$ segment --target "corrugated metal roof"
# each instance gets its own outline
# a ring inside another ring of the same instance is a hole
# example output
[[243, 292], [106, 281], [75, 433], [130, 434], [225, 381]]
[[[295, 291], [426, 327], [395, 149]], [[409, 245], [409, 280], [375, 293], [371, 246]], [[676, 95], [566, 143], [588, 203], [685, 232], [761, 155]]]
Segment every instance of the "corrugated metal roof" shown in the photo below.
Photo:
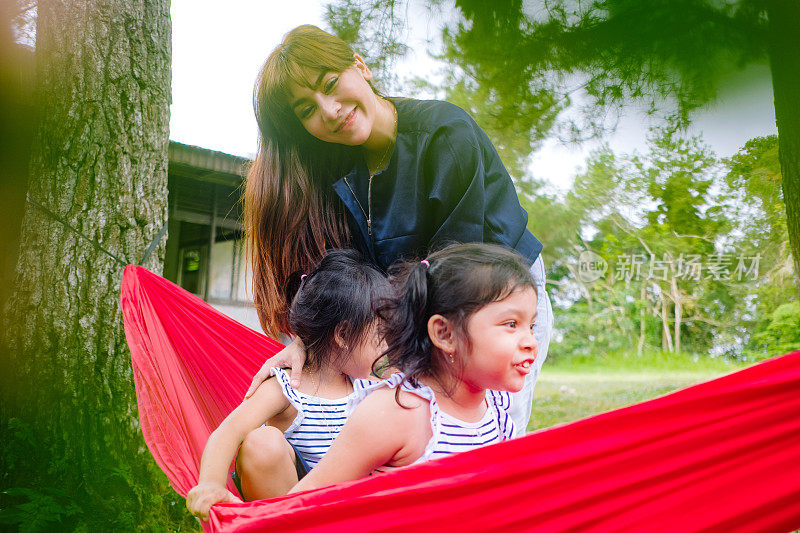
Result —
[[251, 161], [246, 158], [204, 148], [182, 144], [174, 141], [169, 141], [169, 163], [171, 167], [189, 167], [197, 171], [197, 177], [201, 179], [209, 173], [216, 173], [227, 174], [230, 178], [237, 177], [239, 181], [245, 176], [247, 166]]

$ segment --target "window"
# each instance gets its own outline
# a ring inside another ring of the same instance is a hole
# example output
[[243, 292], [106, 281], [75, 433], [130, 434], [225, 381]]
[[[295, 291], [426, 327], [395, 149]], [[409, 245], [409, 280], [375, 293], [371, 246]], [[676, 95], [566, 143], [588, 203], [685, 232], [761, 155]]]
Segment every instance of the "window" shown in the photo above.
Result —
[[252, 291], [248, 286], [252, 279], [247, 270], [242, 229], [239, 221], [241, 214], [238, 200], [239, 188], [185, 176], [170, 175], [169, 186], [169, 233], [164, 273], [166, 278], [209, 302], [223, 304], [244, 305], [252, 303]]

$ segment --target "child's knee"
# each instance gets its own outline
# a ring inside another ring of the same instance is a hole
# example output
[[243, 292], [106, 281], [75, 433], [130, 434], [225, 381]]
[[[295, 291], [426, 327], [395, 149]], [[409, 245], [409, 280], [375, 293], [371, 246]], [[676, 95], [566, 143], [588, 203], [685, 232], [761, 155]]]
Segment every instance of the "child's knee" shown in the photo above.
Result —
[[271, 471], [292, 458], [291, 447], [280, 430], [271, 426], [263, 426], [250, 432], [246, 437], [241, 446], [237, 461], [239, 469], [250, 471], [254, 470], [263, 471]]

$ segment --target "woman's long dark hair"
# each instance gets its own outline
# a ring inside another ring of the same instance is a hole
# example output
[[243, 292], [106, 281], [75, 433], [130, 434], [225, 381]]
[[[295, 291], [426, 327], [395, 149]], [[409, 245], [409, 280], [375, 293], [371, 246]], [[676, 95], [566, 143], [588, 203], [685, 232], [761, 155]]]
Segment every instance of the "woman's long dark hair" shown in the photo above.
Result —
[[361, 148], [322, 142], [307, 132], [291, 108], [291, 83], [309, 87], [321, 72], [341, 72], [354, 65], [354, 52], [348, 44], [314, 26], [300, 26], [287, 34], [282, 43], [268, 57], [259, 75], [254, 96], [254, 107], [260, 135], [258, 155], [247, 173], [244, 192], [244, 222], [249, 260], [252, 265], [254, 303], [263, 329], [269, 334], [291, 333], [288, 317], [287, 284], [292, 274], [310, 271], [325, 255], [327, 249], [346, 247], [350, 241], [345, 208], [330, 185], [354, 167]]
[[463, 367], [460, 361], [448, 362], [446, 355], [433, 345], [428, 335], [427, 324], [431, 316], [438, 314], [448, 319], [469, 348], [471, 341], [467, 333], [467, 321], [471, 315], [489, 303], [502, 300], [522, 286], [536, 288], [526, 260], [514, 251], [498, 245], [481, 243], [452, 245], [431, 254], [422, 262], [417, 261], [402, 263], [391, 270], [393, 290], [391, 298], [384, 300], [378, 312], [383, 322], [383, 332], [387, 345], [386, 364], [403, 372], [406, 380], [414, 380], [424, 376], [434, 378], [443, 386], [459, 375]]
[[389, 293], [389, 281], [380, 271], [362, 259], [359, 253], [353, 250], [331, 250], [311, 273], [304, 277], [294, 276], [289, 283], [290, 296], [294, 292], [289, 313], [289, 325], [304, 343], [307, 353], [305, 368], [315, 371], [325, 364], [331, 364], [341, 369], [350, 351], [342, 348], [336, 340], [337, 335], [345, 346], [353, 348], [364, 341], [374, 322], [376, 306]]

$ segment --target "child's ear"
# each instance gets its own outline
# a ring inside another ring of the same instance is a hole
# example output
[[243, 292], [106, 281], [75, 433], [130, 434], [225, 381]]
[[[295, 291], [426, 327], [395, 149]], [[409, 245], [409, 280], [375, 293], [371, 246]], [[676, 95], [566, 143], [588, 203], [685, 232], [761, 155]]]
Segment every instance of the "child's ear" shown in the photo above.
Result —
[[451, 354], [456, 351], [456, 339], [454, 327], [451, 321], [439, 314], [435, 314], [429, 318], [427, 325], [428, 334], [434, 346], [440, 349], [443, 353]]
[[348, 322], [344, 321], [336, 325], [334, 332], [334, 341], [340, 350], [344, 351], [349, 350], [350, 347], [347, 345], [341, 332], [348, 327]]
[[354, 65], [358, 71], [359, 70], [366, 81], [372, 81], [373, 75], [369, 68], [366, 64], [362, 56], [358, 54], [354, 54]]

